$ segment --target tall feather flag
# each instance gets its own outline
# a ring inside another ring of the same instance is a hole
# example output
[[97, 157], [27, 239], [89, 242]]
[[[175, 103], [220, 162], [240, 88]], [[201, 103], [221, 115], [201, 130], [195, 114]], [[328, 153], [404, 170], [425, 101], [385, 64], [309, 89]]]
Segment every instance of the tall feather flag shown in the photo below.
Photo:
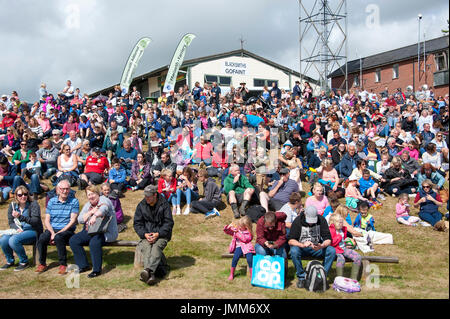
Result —
[[152, 40], [147, 37], [142, 37], [137, 43], [133, 49], [129, 57], [124, 69], [121, 80], [120, 85], [123, 93], [127, 93], [129, 91], [129, 87], [132, 81], [132, 77], [143, 54], [145, 49]]
[[166, 79], [164, 85], [163, 92], [169, 92], [174, 89], [178, 72], [180, 67], [183, 63], [187, 48], [191, 43], [196, 36], [193, 34], [185, 34], [179, 43], [177, 48], [173, 56]]

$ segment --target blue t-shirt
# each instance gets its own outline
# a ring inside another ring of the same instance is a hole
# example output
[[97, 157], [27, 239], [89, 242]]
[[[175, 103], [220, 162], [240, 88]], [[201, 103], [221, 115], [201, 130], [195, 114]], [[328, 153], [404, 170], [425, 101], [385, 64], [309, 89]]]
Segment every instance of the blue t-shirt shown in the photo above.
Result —
[[50, 224], [54, 230], [60, 230], [64, 228], [70, 221], [70, 214], [79, 214], [79, 201], [74, 197], [70, 197], [64, 202], [59, 201], [59, 197], [55, 196], [49, 200], [46, 211], [46, 214], [50, 214]]
[[375, 182], [371, 177], [367, 180], [363, 179], [365, 178], [360, 178], [359, 182], [360, 188], [361, 195], [362, 193], [363, 195], [365, 191], [370, 188], [375, 184]]

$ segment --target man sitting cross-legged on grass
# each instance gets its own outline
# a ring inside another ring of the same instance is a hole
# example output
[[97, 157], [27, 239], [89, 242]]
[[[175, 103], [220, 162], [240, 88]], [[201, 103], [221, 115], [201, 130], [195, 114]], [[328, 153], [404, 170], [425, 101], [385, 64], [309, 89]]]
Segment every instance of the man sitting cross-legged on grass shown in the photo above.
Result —
[[167, 244], [171, 239], [174, 222], [172, 216], [170, 206], [164, 195], [158, 193], [158, 186], [150, 185], [144, 189], [144, 198], [137, 206], [134, 218], [134, 228], [136, 232], [141, 239], [137, 247], [141, 252], [143, 257], [144, 269], [140, 275], [140, 280], [150, 285], [156, 284], [155, 273], [157, 269], [162, 269], [166, 274], [167, 268], [167, 263], [163, 251]]

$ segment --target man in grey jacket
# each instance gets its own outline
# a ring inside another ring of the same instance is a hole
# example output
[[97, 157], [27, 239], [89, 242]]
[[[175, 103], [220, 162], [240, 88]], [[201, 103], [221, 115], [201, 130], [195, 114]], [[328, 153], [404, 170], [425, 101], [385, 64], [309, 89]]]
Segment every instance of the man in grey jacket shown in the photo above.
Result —
[[221, 216], [217, 209], [221, 202], [221, 193], [219, 188], [214, 179], [210, 178], [206, 169], [201, 169], [198, 174], [198, 182], [203, 183], [204, 193], [204, 197], [199, 200], [191, 202], [191, 210], [197, 212], [204, 214], [206, 219], [217, 216]]
[[55, 174], [57, 170], [57, 159], [60, 154], [59, 150], [53, 146], [50, 140], [46, 139], [42, 143], [42, 147], [36, 152], [37, 158], [41, 164], [41, 170], [44, 179], [48, 178]]
[[141, 252], [143, 258], [144, 268], [140, 275], [140, 280], [150, 285], [156, 284], [155, 272], [160, 268], [165, 274], [167, 271], [167, 263], [163, 251], [171, 239], [174, 222], [169, 204], [163, 195], [158, 193], [157, 185], [149, 185], [144, 190], [144, 194], [145, 198], [139, 203], [136, 209], [134, 219], [134, 228], [137, 234], [141, 239], [136, 249]]

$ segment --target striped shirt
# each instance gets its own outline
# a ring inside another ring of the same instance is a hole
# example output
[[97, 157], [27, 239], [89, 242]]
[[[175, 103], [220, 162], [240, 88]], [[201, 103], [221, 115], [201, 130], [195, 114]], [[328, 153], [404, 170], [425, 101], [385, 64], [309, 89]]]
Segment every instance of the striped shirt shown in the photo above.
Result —
[[59, 196], [55, 196], [49, 200], [46, 211], [46, 214], [50, 214], [50, 224], [54, 230], [60, 230], [64, 228], [70, 221], [70, 216], [72, 213], [77, 214], [79, 213], [79, 201], [74, 197], [69, 197], [66, 202], [62, 202], [59, 200]]

